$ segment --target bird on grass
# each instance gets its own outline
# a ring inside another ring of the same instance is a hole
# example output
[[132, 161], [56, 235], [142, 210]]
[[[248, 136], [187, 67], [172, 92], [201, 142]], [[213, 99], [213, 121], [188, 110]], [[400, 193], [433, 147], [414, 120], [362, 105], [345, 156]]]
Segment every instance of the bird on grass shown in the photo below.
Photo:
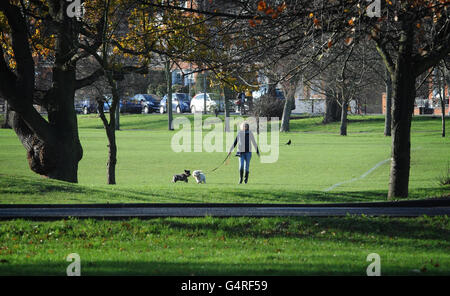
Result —
[[284, 145], [291, 145], [291, 140], [289, 138], [289, 141]]

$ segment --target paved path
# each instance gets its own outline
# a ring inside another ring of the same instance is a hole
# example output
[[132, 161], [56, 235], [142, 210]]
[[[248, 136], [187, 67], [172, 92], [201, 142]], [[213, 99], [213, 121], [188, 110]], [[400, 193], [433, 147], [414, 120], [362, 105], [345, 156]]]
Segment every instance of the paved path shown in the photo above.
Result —
[[431, 207], [419, 206], [409, 206], [405, 207], [389, 206], [315, 206], [301, 205], [297, 206], [289, 205], [249, 205], [251, 206], [241, 205], [236, 206], [230, 205], [210, 205], [206, 204], [185, 206], [187, 205], [137, 205], [128, 204], [124, 205], [29, 205], [25, 206], [17, 205], [4, 205], [0, 206], [0, 219], [8, 219], [19, 218], [44, 220], [59, 219], [70, 217], [82, 218], [119, 219], [135, 217], [143, 218], [164, 217], [202, 217], [206, 216], [227, 217], [240, 217], [244, 216], [251, 217], [302, 216], [309, 216], [318, 217], [356, 215], [403, 217], [413, 217], [425, 215], [429, 216], [444, 215], [450, 215], [450, 206], [435, 206]]

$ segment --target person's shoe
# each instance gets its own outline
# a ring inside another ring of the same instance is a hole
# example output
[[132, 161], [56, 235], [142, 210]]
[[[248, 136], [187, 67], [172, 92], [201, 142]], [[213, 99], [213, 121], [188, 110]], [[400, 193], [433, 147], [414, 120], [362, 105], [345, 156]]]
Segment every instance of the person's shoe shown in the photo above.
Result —
[[249, 173], [247, 170], [245, 173], [245, 178], [244, 181], [246, 185], [248, 181], [248, 177]]
[[240, 170], [240, 177], [239, 184], [241, 184], [243, 180], [243, 175], [244, 171], [242, 170]]

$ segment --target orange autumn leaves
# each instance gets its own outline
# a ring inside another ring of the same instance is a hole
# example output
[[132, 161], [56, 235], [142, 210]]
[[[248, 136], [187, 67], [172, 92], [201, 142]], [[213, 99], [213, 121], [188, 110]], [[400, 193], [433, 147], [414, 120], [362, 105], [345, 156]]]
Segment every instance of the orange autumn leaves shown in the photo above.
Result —
[[321, 27], [320, 20], [315, 17], [314, 18], [314, 13], [310, 12], [312, 13], [309, 13], [308, 17], [311, 19], [313, 18], [314, 27], [317, 29], [319, 29]]
[[[43, 21], [39, 19], [37, 20], [31, 19], [29, 23], [29, 34], [28, 38], [29, 42], [32, 46], [30, 48], [33, 58], [45, 57], [49, 55], [54, 47], [54, 35], [49, 36], [43, 33]], [[17, 67], [17, 63], [14, 50], [13, 49], [11, 34], [11, 29], [5, 16], [1, 11], [0, 14], [0, 45], [2, 49], [5, 56], [5, 59], [10, 69], [14, 69]]]
[[[268, 5], [265, 1], [262, 0], [258, 2], [257, 7], [258, 12], [259, 12], [274, 19], [278, 18], [281, 13], [286, 9], [286, 3], [284, 2], [276, 7], [272, 7]], [[260, 17], [256, 16], [252, 19], [248, 21], [251, 27], [255, 27], [257, 25], [262, 23], [262, 19]]]
[[258, 4], [258, 11], [265, 11], [268, 7], [265, 1], [259, 1]]

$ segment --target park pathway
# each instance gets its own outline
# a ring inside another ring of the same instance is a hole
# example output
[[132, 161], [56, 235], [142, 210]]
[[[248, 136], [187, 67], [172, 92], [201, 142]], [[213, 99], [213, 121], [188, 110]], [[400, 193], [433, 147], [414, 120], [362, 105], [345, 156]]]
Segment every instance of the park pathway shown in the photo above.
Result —
[[71, 217], [77, 218], [122, 219], [135, 217], [142, 218], [167, 217], [202, 217], [206, 216], [223, 217], [276, 217], [299, 216], [324, 217], [331, 216], [361, 215], [374, 216], [406, 217], [450, 215], [450, 200], [445, 200], [436, 201], [379, 202], [369, 203], [327, 204], [307, 204], [301, 205], [287, 204], [172, 204], [69, 204], [31, 205], [0, 205], [0, 219], [17, 219], [15, 218], [46, 220], [61, 219]]

